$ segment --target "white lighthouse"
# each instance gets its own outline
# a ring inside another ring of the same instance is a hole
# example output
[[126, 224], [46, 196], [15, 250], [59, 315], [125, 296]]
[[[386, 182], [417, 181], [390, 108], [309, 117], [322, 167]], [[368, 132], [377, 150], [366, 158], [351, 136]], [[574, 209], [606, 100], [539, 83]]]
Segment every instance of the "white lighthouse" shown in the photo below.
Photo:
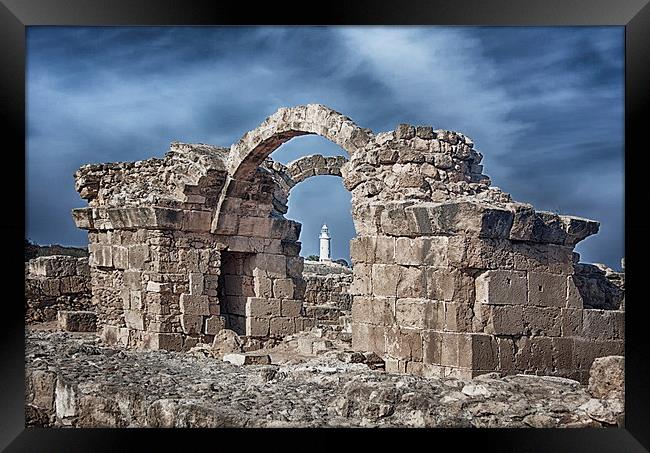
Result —
[[323, 225], [319, 236], [320, 242], [320, 261], [331, 261], [330, 242], [331, 239], [327, 225]]

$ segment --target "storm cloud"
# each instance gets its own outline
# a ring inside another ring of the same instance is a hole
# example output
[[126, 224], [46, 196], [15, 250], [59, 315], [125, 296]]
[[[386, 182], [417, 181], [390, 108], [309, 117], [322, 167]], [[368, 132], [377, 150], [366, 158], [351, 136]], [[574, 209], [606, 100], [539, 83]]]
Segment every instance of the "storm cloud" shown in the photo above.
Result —
[[[136, 160], [163, 156], [172, 140], [228, 146], [280, 107], [319, 102], [352, 117], [359, 125], [380, 132], [405, 122], [461, 131], [472, 138], [484, 156], [485, 171], [496, 186], [541, 209], [600, 220], [601, 231], [577, 247], [584, 261], [601, 262], [618, 269], [624, 252], [624, 28], [618, 27], [67, 27], [27, 27], [27, 74], [26, 237], [41, 244], [86, 245], [86, 232], [75, 228], [69, 211], [85, 203], [74, 190], [73, 172], [84, 163]], [[333, 257], [349, 259], [348, 242], [354, 236], [349, 194], [336, 177], [320, 176], [297, 186], [292, 192], [287, 216], [302, 222], [303, 255], [317, 253], [319, 226], [327, 222], [332, 234]], [[273, 157], [284, 163], [310, 153], [345, 154], [342, 149], [320, 137], [298, 137], [274, 152]]]

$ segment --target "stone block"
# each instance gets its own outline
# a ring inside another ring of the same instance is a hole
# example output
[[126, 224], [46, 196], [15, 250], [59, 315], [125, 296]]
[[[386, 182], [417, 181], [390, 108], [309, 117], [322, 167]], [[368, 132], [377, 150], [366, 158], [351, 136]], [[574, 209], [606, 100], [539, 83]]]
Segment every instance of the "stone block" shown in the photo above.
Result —
[[523, 309], [523, 318], [526, 329], [526, 334], [536, 336], [556, 337], [562, 335], [562, 322], [563, 324], [562, 308], [554, 307], [525, 306]]
[[142, 332], [143, 345], [144, 349], [154, 350], [158, 350], [181, 351], [183, 346], [183, 338], [181, 334], [175, 333]]
[[272, 284], [272, 280], [270, 278], [263, 276], [255, 276], [254, 279], [254, 288], [255, 296], [261, 298], [273, 298]]
[[620, 340], [624, 339], [624, 312], [617, 310], [608, 310], [584, 309], [582, 312], [582, 334], [585, 338], [599, 340]]
[[423, 269], [418, 267], [400, 267], [400, 278], [397, 284], [397, 297], [404, 298], [422, 298], [427, 297], [425, 274]]
[[587, 219], [576, 217], [562, 215], [560, 218], [566, 233], [566, 238], [564, 244], [569, 246], [573, 246], [587, 237], [594, 234], [598, 233], [599, 229], [599, 222]]
[[414, 126], [407, 124], [399, 124], [395, 130], [395, 138], [402, 140], [414, 138], [416, 133], [416, 130]]
[[559, 216], [556, 214], [542, 211], [538, 212], [528, 205], [520, 205], [515, 208], [513, 224], [510, 233], [510, 239], [516, 241], [522, 241], [544, 243], [564, 244], [567, 235]]
[[528, 274], [528, 304], [549, 307], [565, 307], [567, 303], [567, 277], [563, 275], [529, 271]]
[[522, 335], [524, 332], [524, 324], [523, 311], [521, 306], [517, 306], [505, 305], [501, 306], [497, 305], [485, 305], [476, 307], [481, 308], [485, 319], [487, 320], [485, 327], [485, 333], [497, 335]]
[[88, 277], [74, 275], [72, 276], [61, 277], [60, 282], [60, 290], [61, 294], [74, 294], [83, 293], [87, 292]]
[[385, 349], [387, 354], [393, 358], [418, 361], [422, 361], [422, 338], [419, 330], [406, 329], [395, 327], [385, 329]]
[[126, 269], [129, 267], [128, 260], [128, 248], [123, 246], [112, 246], [113, 267], [117, 269]]
[[233, 235], [237, 233], [238, 228], [239, 216], [231, 214], [224, 213], [219, 216], [215, 233], [225, 235]]
[[[372, 294], [376, 296], [391, 297], [396, 297], [397, 293], [397, 286], [400, 280], [400, 266], [396, 265], [388, 265], [376, 264], [372, 266], [372, 280], [374, 284], [372, 288]], [[355, 284], [353, 281], [353, 287]]]
[[[516, 244], [506, 240], [500, 239], [484, 239], [475, 237], [463, 236], [452, 236], [447, 239], [448, 245], [446, 252], [450, 263], [453, 267], [476, 269], [492, 269], [509, 270], [516, 268], [516, 260], [517, 256], [515, 252]], [[516, 270], [526, 270], [529, 268], [525, 266]]]
[[298, 317], [301, 315], [302, 307], [302, 301], [298, 300], [287, 299], [283, 299], [280, 304], [281, 306], [281, 316], [286, 317]]
[[182, 218], [183, 224], [183, 231], [193, 231], [197, 232], [201, 231], [205, 232], [209, 232], [211, 227], [212, 221], [212, 212], [210, 211], [187, 210], [183, 212]]
[[245, 317], [245, 331], [247, 336], [258, 337], [269, 337], [270, 318]]
[[252, 353], [228, 353], [223, 356], [223, 361], [231, 363], [235, 365], [243, 366], [244, 365], [267, 365], [271, 364], [271, 359], [268, 354]]
[[480, 303], [494, 305], [504, 305], [523, 304], [527, 303], [527, 284], [526, 273], [522, 271], [492, 270], [488, 270], [477, 277], [475, 282], [476, 300]]
[[407, 371], [407, 361], [398, 359], [386, 358], [385, 361], [385, 372], [389, 373], [398, 374], [405, 374]]
[[180, 316], [181, 326], [183, 333], [193, 335], [200, 334], [202, 329], [203, 321], [203, 317], [200, 315], [188, 315], [184, 314]]
[[73, 276], [77, 274], [77, 259], [72, 257], [62, 256], [46, 256], [36, 258], [29, 261], [29, 273], [34, 276], [49, 277], [56, 277]]
[[472, 323], [474, 314], [473, 311], [473, 305], [465, 301], [453, 302], [446, 301], [444, 302], [438, 302], [439, 307], [444, 307], [444, 325], [443, 327], [445, 331], [472, 331]]
[[351, 326], [352, 330], [352, 348], [357, 351], [371, 351], [383, 356], [385, 350], [385, 346], [384, 327], [363, 323], [353, 322]]
[[439, 269], [432, 267], [426, 267], [425, 274], [427, 297], [434, 300], [449, 301], [453, 300], [462, 301], [474, 301], [474, 279], [469, 275], [459, 270], [450, 268], [446, 269]]
[[301, 249], [301, 243], [296, 241], [281, 241], [281, 246], [282, 252], [280, 253], [289, 257], [298, 257]]
[[434, 137], [433, 127], [429, 126], [417, 126], [416, 129], [416, 136], [423, 139], [428, 140], [433, 139]]
[[395, 303], [395, 320], [398, 326], [407, 328], [426, 329], [434, 329], [441, 328], [444, 320], [444, 304], [437, 301], [433, 301], [425, 299], [398, 299]]
[[255, 255], [255, 272], [253, 275], [257, 276], [259, 275], [263, 275], [274, 278], [284, 278], [287, 276], [286, 257], [282, 255], [260, 254]]
[[452, 235], [464, 233], [482, 238], [508, 238], [514, 215], [512, 211], [497, 208], [474, 202], [460, 201], [462, 202], [432, 203], [422, 203], [404, 208], [409, 217], [415, 220], [414, 233], [429, 235], [435, 234]]
[[287, 276], [293, 278], [302, 277], [303, 272], [304, 268], [304, 259], [299, 256], [289, 256], [286, 258]]
[[281, 312], [281, 304], [280, 299], [272, 299], [252, 297], [246, 298], [245, 312], [244, 314], [248, 317], [263, 317], [280, 316]]
[[144, 317], [143, 313], [139, 310], [124, 310], [124, 320], [128, 328], [138, 330], [144, 330]]
[[134, 270], [125, 270], [123, 274], [124, 287], [132, 290], [142, 290], [142, 272]]
[[148, 292], [159, 293], [167, 293], [171, 292], [171, 285], [168, 283], [164, 283], [152, 281], [148, 281], [146, 287], [146, 291]]
[[428, 251], [430, 240], [423, 238], [408, 238], [402, 237], [396, 239], [395, 246], [395, 263], [403, 265], [420, 265], [424, 264], [425, 253]]
[[353, 263], [375, 263], [390, 264], [394, 263], [395, 245], [395, 238], [384, 236], [360, 236], [351, 240], [350, 247], [351, 258]]
[[596, 358], [614, 355], [624, 355], [624, 340], [597, 340], [574, 338], [574, 364], [577, 369], [588, 371], [591, 367], [593, 362]]
[[83, 257], [77, 259], [76, 268], [76, 274], [80, 276], [90, 277], [90, 268], [88, 262], [88, 258]]
[[129, 309], [134, 310], [142, 310], [144, 305], [142, 299], [142, 291], [137, 291], [129, 290]]
[[76, 226], [81, 229], [93, 229], [94, 227], [92, 212], [92, 208], [76, 208], [72, 210], [72, 216]]
[[[441, 341], [440, 364], [447, 366], [459, 366], [459, 334], [455, 333], [440, 333], [441, 337]], [[471, 360], [471, 350], [469, 350], [470, 356], [469, 360]]]
[[[473, 370], [495, 370], [498, 365], [498, 345], [494, 336], [477, 333], [471, 334], [461, 334], [459, 341], [459, 364], [461, 367], [470, 368]], [[468, 356], [468, 349], [470, 352], [471, 362], [467, 360]]]
[[64, 331], [79, 332], [96, 332], [97, 316], [96, 312], [86, 311], [60, 311], [57, 312], [57, 319], [60, 329]]
[[282, 299], [290, 299], [294, 297], [294, 284], [292, 279], [288, 278], [280, 278], [273, 280], [273, 291], [274, 297]]
[[373, 294], [372, 287], [372, 272], [373, 266], [369, 264], [356, 264], [353, 269], [353, 281], [349, 289], [349, 293], [352, 295], [369, 295]]
[[314, 340], [315, 339], [309, 338], [298, 338], [297, 343], [297, 350], [300, 354], [311, 355], [312, 355], [313, 351], [312, 347]]
[[433, 331], [422, 331], [423, 349], [423, 362], [426, 364], [440, 365], [442, 361], [442, 344], [443, 338], [441, 332]]
[[532, 337], [530, 340], [530, 360], [529, 365], [530, 369], [538, 372], [549, 373], [552, 371], [553, 357], [553, 346], [552, 339], [547, 337]]
[[553, 360], [553, 365], [558, 372], [562, 374], [566, 374], [575, 370], [573, 361], [574, 351], [573, 353], [574, 341], [572, 338], [556, 337], [552, 338]]
[[196, 296], [188, 294], [180, 294], [180, 309], [183, 314], [194, 315], [209, 315], [209, 301], [207, 296]]
[[[238, 234], [242, 236], [262, 237], [266, 238], [270, 237], [273, 223], [273, 218], [253, 217], [242, 217], [239, 219]], [[280, 232], [273, 237], [279, 236]]]
[[350, 240], [350, 256], [352, 263], [356, 264], [361, 263], [366, 263], [371, 262], [368, 253], [368, 242], [374, 238], [367, 236], [363, 237], [356, 237]]
[[577, 287], [576, 288], [575, 280], [573, 276], [567, 276], [567, 299], [566, 308], [583, 308], [583, 299]]
[[205, 281], [204, 274], [201, 273], [191, 272], [189, 274], [189, 291], [190, 295], [194, 295], [198, 296], [203, 294], [204, 290], [204, 285]]
[[561, 333], [563, 337], [571, 337], [582, 336], [583, 331], [582, 322], [583, 310], [574, 308], [568, 308], [564, 309], [561, 309]]
[[97, 267], [112, 267], [113, 265], [112, 247], [110, 245], [90, 244], [88, 245], [89, 255], [89, 262], [90, 266]]
[[128, 247], [128, 268], [133, 269], [143, 269], [145, 264], [149, 259], [149, 245], [134, 245]]
[[395, 298], [358, 296], [354, 296], [352, 304], [352, 320], [356, 322], [377, 325], [384, 325], [393, 323], [393, 307], [395, 303]]
[[283, 337], [292, 334], [296, 332], [294, 318], [292, 317], [275, 317], [270, 319], [269, 332], [270, 336], [279, 337]]
[[622, 356], [610, 356], [595, 359], [590, 369], [588, 385], [588, 392], [595, 398], [603, 399], [624, 398], [625, 380], [625, 358]]

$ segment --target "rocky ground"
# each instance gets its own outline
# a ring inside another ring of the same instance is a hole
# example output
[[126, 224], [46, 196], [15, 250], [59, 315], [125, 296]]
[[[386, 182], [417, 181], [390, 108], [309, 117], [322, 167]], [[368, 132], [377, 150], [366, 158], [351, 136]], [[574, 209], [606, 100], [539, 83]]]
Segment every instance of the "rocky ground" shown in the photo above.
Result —
[[124, 427], [521, 427], [592, 427], [623, 426], [622, 357], [598, 359], [593, 368], [589, 387], [564, 378], [519, 375], [504, 377], [486, 375], [470, 380], [425, 378], [387, 373], [381, 370], [381, 362], [376, 356], [351, 352], [345, 335], [333, 333], [326, 335], [320, 330], [291, 337], [271, 349], [253, 352], [254, 359], [269, 357], [271, 365], [235, 365], [220, 359], [230, 349], [239, 347], [237, 338], [222, 338], [221, 351], [206, 345], [189, 353], [121, 350], [102, 346], [95, 334], [62, 332], [43, 326], [26, 331], [27, 426]]

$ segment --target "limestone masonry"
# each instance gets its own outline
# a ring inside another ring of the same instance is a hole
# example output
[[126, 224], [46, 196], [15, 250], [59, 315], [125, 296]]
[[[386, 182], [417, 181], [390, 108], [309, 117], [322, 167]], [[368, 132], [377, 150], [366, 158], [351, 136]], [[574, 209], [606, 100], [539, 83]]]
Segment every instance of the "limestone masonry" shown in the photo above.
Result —
[[79, 258], [57, 255], [31, 259], [25, 266], [25, 319], [27, 323], [55, 321], [59, 310], [87, 310], [92, 309], [91, 296], [90, 271], [87, 258]]
[[[82, 166], [75, 174], [76, 188], [89, 205], [72, 211], [77, 227], [88, 230], [92, 300], [102, 338], [106, 343], [135, 348], [187, 351], [199, 343], [209, 343], [224, 328], [251, 339], [279, 339], [311, 327], [315, 319], [306, 312], [308, 304], [322, 304], [307, 289], [298, 239], [301, 225], [284, 217], [291, 188], [312, 175], [338, 175], [352, 195], [352, 215], [357, 235], [350, 243], [354, 278], [350, 286], [352, 347], [359, 351], [373, 351], [385, 361], [386, 370], [419, 375], [466, 378], [489, 372], [542, 374], [568, 377], [585, 382], [595, 357], [624, 354], [624, 276], [579, 262], [573, 250], [578, 242], [598, 232], [599, 222], [537, 210], [492, 186], [471, 139], [458, 132], [401, 124], [393, 131], [374, 134], [343, 115], [319, 104], [280, 109], [229, 148], [198, 144], [173, 143], [163, 159]], [[319, 134], [342, 147], [350, 158], [310, 155], [285, 166], [268, 158], [283, 142], [304, 134]]]

